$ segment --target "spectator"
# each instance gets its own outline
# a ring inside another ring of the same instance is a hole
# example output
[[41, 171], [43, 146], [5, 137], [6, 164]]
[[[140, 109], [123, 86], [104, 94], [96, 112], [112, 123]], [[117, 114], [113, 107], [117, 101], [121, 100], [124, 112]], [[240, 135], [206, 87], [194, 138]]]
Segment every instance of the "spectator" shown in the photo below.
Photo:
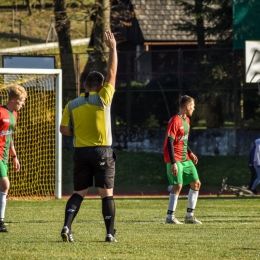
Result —
[[257, 177], [252, 186], [251, 191], [256, 195], [257, 195], [256, 188], [260, 181], [260, 139], [256, 139], [255, 142], [256, 147], [255, 150], [253, 164], [254, 162], [254, 167], [257, 173]]
[[[257, 174], [256, 170], [254, 166], [254, 157], [256, 146], [255, 142], [254, 145], [251, 147], [248, 158], [248, 164], [250, 172], [251, 177], [250, 180], [248, 188], [250, 190], [252, 190], [252, 187], [254, 182], [257, 178]], [[256, 190], [253, 191], [256, 192]]]

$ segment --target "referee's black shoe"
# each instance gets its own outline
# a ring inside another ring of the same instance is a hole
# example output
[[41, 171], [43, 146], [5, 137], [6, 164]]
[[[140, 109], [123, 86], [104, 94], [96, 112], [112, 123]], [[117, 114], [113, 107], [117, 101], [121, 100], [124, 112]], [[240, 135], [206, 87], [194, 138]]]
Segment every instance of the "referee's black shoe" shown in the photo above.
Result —
[[72, 235], [71, 232], [67, 226], [64, 226], [61, 232], [61, 235], [63, 242], [75, 242], [75, 240], [74, 240]]
[[[117, 242], [116, 238], [110, 234], [107, 234], [105, 240], [105, 242]], [[114, 229], [114, 236], [116, 232], [116, 229]]]
[[105, 242], [117, 242], [116, 238], [110, 234], [109, 233], [106, 237]]
[[4, 222], [2, 221], [0, 221], [0, 232], [8, 232], [8, 230], [4, 224]]

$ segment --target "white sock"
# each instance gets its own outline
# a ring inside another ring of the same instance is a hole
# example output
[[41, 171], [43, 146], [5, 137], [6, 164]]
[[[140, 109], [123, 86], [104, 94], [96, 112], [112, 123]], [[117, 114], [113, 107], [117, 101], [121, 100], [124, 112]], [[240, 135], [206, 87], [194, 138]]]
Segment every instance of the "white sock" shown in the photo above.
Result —
[[[194, 210], [195, 209], [198, 197], [199, 192], [200, 191], [191, 189], [189, 190], [188, 199], [188, 208]], [[193, 211], [191, 212], [187, 212], [187, 217], [193, 216], [194, 214], [194, 212]]]
[[[175, 212], [177, 205], [179, 195], [174, 194], [170, 193], [169, 195], [169, 199], [168, 210], [171, 211]], [[168, 214], [168, 218], [170, 218], [174, 217], [174, 213], [172, 214]]]
[[0, 220], [4, 221], [3, 220], [5, 216], [6, 202], [6, 200], [7, 194], [4, 193], [0, 191]]

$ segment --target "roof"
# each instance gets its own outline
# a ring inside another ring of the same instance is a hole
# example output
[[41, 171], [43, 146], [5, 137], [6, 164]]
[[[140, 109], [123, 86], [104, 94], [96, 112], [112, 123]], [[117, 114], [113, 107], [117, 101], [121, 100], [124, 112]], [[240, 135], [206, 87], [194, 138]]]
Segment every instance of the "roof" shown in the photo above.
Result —
[[177, 30], [174, 24], [180, 22], [180, 17], [186, 20], [191, 20], [184, 12], [183, 7], [176, 4], [174, 0], [131, 0], [134, 10], [137, 19], [145, 41], [163, 41], [167, 42], [172, 41], [196, 41], [196, 35], [191, 35], [187, 32]]

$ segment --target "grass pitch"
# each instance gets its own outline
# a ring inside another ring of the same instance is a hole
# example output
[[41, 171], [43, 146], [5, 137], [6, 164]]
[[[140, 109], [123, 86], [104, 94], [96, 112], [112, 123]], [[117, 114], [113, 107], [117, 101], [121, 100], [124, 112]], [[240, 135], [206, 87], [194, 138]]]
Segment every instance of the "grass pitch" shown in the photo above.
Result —
[[[168, 203], [168, 198], [115, 198], [117, 210], [115, 227], [117, 231], [116, 236], [118, 243], [105, 243], [105, 229], [101, 212], [101, 199], [92, 198], [84, 200], [80, 211], [73, 224], [72, 230], [76, 243], [65, 243], [61, 241], [60, 234], [63, 223], [64, 210], [67, 199], [55, 200], [9, 200], [7, 206], [6, 223], [10, 233], [0, 233], [0, 246], [1, 250], [0, 259], [108, 259], [245, 259], [260, 259], [260, 251], [258, 239], [259, 231], [259, 216], [260, 210], [258, 197], [242, 198], [232, 197], [219, 197], [199, 198], [195, 213], [197, 218], [202, 221], [203, 225], [164, 225]], [[187, 197], [180, 197], [175, 215], [182, 221], [186, 213]]]

